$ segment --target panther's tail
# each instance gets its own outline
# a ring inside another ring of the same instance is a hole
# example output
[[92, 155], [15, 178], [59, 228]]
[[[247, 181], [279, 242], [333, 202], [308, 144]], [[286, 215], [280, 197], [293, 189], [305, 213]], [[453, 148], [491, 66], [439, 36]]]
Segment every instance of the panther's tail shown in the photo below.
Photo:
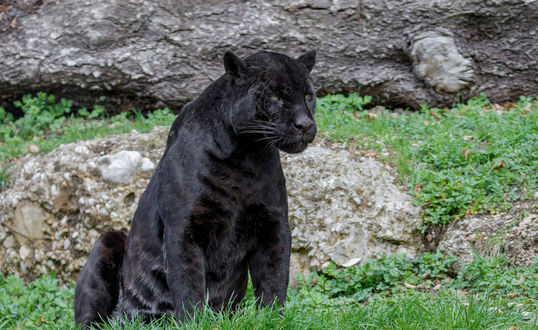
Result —
[[120, 288], [120, 269], [124, 253], [126, 233], [118, 231], [110, 231], [103, 234], [95, 243], [84, 266], [79, 275], [76, 284], [74, 302], [75, 323], [82, 325], [83, 328], [87, 328], [93, 322], [101, 322], [110, 317], [118, 301]]

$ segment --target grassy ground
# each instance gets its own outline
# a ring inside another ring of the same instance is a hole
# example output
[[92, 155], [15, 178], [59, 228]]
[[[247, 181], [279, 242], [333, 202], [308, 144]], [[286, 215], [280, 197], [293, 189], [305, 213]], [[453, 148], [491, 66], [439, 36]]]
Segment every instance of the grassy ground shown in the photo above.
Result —
[[[449, 270], [455, 259], [437, 253], [423, 255], [413, 260], [397, 255], [369, 261], [366, 265], [341, 269], [332, 266], [320, 274], [314, 274], [308, 279], [299, 279], [299, 287], [295, 290], [289, 290], [287, 302], [282, 317], [277, 309], [256, 309], [252, 292], [248, 293], [237, 313], [222, 312], [214, 313], [207, 308], [202, 310], [189, 322], [183, 324], [171, 318], [160, 319], [144, 327], [150, 329], [174, 328], [197, 329], [372, 329], [380, 328], [415, 329], [510, 329], [532, 329], [537, 327], [538, 263], [530, 268], [511, 268], [502, 256], [489, 259], [479, 258], [456, 274]], [[28, 286], [12, 276], [0, 279], [0, 328], [45, 328], [66, 329], [74, 327], [72, 306], [73, 290], [64, 288], [58, 292], [54, 275], [40, 277]], [[138, 320], [124, 324], [126, 329], [138, 329], [142, 326]], [[122, 329], [118, 322], [106, 326], [111, 329]]]
[[[316, 117], [320, 133], [330, 140], [355, 144], [366, 155], [395, 165], [403, 182], [425, 211], [425, 225], [449, 223], [468, 213], [504, 211], [516, 200], [530, 198], [536, 193], [538, 178], [538, 100], [523, 97], [515, 104], [494, 105], [482, 96], [448, 109], [437, 109], [424, 106], [419, 110], [398, 115], [387, 111], [364, 111], [370, 99], [353, 94], [348, 97], [331, 95], [319, 99]], [[413, 261], [401, 256], [382, 257], [363, 266], [340, 269], [332, 266], [308, 279], [299, 279], [299, 288], [290, 291], [283, 316], [273, 309], [255, 310], [252, 295], [246, 298], [239, 313], [214, 313], [204, 310], [189, 323], [179, 325], [173, 318], [156, 321], [150, 328], [176, 327], [218, 329], [255, 328], [309, 328], [316, 329], [399, 328], [410, 329], [483, 328], [522, 329], [537, 328], [538, 296], [538, 262], [529, 268], [514, 268], [501, 256], [486, 259], [479, 257], [456, 273], [450, 268], [455, 259], [437, 254], [424, 254]], [[108, 117], [103, 107], [72, 111], [70, 102], [41, 93], [35, 96], [26, 96], [16, 104], [26, 115], [16, 121], [0, 108], [0, 189], [9, 182], [9, 163], [32, 150], [46, 153], [60, 144], [131, 131], [145, 132], [157, 125], [170, 125], [175, 117], [169, 110], [163, 109], [144, 115], [136, 111]], [[14, 277], [0, 278], [0, 328], [73, 328], [72, 289], [58, 290], [54, 277], [42, 277], [27, 286]], [[137, 321], [127, 324], [126, 328], [139, 328]], [[111, 328], [120, 329], [118, 323]]]
[[[518, 102], [501, 105], [491, 104], [484, 95], [449, 109], [428, 108], [425, 104], [420, 110], [396, 115], [388, 110], [375, 113], [363, 110], [371, 99], [353, 94], [347, 97], [340, 95], [331, 95], [318, 99], [316, 118], [320, 133], [332, 141], [351, 142], [358, 144], [368, 156], [374, 155], [381, 160], [395, 165], [402, 179], [425, 212], [425, 225], [447, 223], [458, 219], [467, 213], [488, 212], [500, 212], [509, 209], [514, 201], [533, 196], [538, 188], [538, 99], [523, 98]], [[60, 144], [127, 132], [135, 129], [140, 132], [145, 132], [157, 125], [170, 125], [176, 117], [166, 108], [144, 115], [136, 111], [110, 117], [105, 115], [104, 107], [96, 106], [91, 110], [81, 109], [72, 112], [70, 100], [56, 100], [53, 96], [40, 93], [35, 96], [26, 96], [16, 104], [26, 115], [15, 121], [0, 108], [0, 190], [9, 180], [9, 162], [36, 147], [41, 152], [48, 152]]]

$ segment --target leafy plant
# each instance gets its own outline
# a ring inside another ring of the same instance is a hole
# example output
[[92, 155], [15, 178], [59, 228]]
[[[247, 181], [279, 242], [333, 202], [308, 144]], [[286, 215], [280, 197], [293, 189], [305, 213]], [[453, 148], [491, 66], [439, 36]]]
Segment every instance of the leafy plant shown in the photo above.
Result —
[[538, 297], [538, 259], [529, 267], [513, 267], [504, 255], [500, 254], [489, 257], [483, 257], [474, 252], [474, 259], [471, 263], [464, 265], [460, 271], [454, 284], [455, 287], [468, 290], [475, 293], [482, 292], [495, 292], [504, 295], [534, 297]]
[[82, 117], [88, 119], [93, 119], [101, 117], [105, 112], [106, 108], [104, 106], [98, 105], [94, 105], [93, 109], [90, 113], [85, 107], [78, 110], [77, 113]]
[[0, 164], [0, 192], [3, 190], [8, 183], [10, 178], [10, 174], [8, 171], [11, 166], [11, 164], [6, 164], [4, 165]]
[[401, 290], [406, 285], [425, 285], [430, 283], [429, 279], [445, 279], [450, 268], [457, 259], [453, 256], [444, 256], [441, 250], [435, 253], [426, 253], [412, 260], [404, 255], [397, 255], [383, 256], [376, 260], [369, 260], [363, 265], [341, 268], [332, 263], [318, 274], [313, 274], [307, 279], [299, 277], [298, 281], [303, 288], [309, 288], [308, 296], [312, 297], [312, 293], [319, 293], [321, 297], [333, 298], [342, 297], [350, 298], [354, 302], [365, 301], [372, 294], [387, 291]]
[[27, 286], [19, 279], [11, 275], [6, 278], [0, 275], [0, 328], [25, 328], [48, 327], [67, 328], [71, 327], [73, 315], [72, 307], [73, 291], [66, 289], [58, 290], [57, 280], [55, 278], [55, 273], [47, 276], [42, 276]]
[[13, 104], [24, 112], [24, 116], [13, 123], [16, 129], [15, 134], [24, 139], [32, 138], [35, 135], [42, 135], [49, 129], [53, 131], [57, 130], [66, 120], [65, 115], [71, 112], [72, 101], [61, 99], [59, 103], [55, 103], [55, 96], [40, 92], [34, 97], [27, 95], [23, 96], [22, 101], [17, 101]]

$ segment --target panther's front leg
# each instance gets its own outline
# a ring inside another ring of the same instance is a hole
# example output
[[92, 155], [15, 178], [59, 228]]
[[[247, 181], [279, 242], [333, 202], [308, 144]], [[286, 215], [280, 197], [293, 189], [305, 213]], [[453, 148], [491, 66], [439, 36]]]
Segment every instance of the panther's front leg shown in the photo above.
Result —
[[194, 310], [200, 308], [204, 303], [204, 296], [206, 289], [204, 257], [201, 248], [181, 232], [172, 229], [164, 232], [164, 257], [165, 275], [172, 299], [176, 316], [181, 320], [185, 320], [186, 316], [193, 315]]
[[289, 278], [289, 269], [291, 245], [291, 235], [287, 215], [283, 215], [270, 219], [263, 219], [264, 223], [257, 237], [257, 246], [255, 251], [251, 255], [248, 262], [255, 295], [260, 306], [269, 306], [273, 304], [276, 298], [277, 306], [284, 306]]

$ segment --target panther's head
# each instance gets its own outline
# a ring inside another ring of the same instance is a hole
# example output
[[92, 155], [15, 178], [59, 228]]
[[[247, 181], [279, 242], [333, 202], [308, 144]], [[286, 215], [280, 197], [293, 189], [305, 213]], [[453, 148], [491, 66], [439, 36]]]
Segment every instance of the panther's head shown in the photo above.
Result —
[[314, 140], [317, 130], [314, 115], [316, 104], [316, 98], [314, 88], [309, 74], [315, 63], [316, 51], [312, 50], [295, 59], [281, 54], [262, 51], [242, 60], [229, 50], [224, 56], [224, 64], [226, 71], [226, 76], [232, 88], [235, 101], [230, 114], [230, 121], [234, 131], [243, 140], [265, 146], [272, 146], [289, 153], [296, 153], [304, 151], [308, 144]]

